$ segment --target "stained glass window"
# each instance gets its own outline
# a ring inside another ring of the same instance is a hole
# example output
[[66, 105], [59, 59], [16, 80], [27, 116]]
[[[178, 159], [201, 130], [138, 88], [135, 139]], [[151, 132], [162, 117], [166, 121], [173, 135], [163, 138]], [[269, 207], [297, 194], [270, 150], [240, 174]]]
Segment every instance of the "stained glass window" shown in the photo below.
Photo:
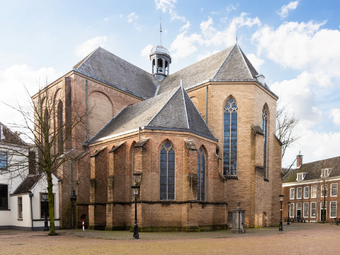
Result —
[[224, 130], [223, 153], [223, 175], [237, 175], [237, 130], [238, 120], [237, 116], [238, 112], [238, 108], [236, 103], [234, 99], [230, 97], [225, 106], [224, 111]]
[[268, 125], [267, 120], [268, 122], [268, 116], [267, 111], [265, 106], [263, 107], [262, 116], [262, 128], [264, 135], [264, 160], [263, 164], [264, 170], [264, 177], [266, 178], [268, 177], [267, 168], [267, 139], [268, 141], [267, 133]]
[[197, 200], [200, 201], [204, 201], [205, 199], [205, 155], [204, 151], [201, 146], [201, 148], [198, 150], [197, 165]]
[[160, 153], [160, 200], [174, 200], [175, 178], [175, 153], [173, 147], [173, 145], [168, 141], [162, 145]]

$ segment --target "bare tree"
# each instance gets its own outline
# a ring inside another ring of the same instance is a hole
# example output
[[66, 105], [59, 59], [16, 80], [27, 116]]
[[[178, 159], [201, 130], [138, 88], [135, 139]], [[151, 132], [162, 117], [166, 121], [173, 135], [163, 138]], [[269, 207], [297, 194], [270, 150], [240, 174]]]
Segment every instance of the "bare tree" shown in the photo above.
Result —
[[[53, 189], [52, 174], [58, 175], [59, 168], [67, 161], [71, 160], [71, 153], [65, 152], [64, 149], [67, 148], [66, 143], [68, 143], [70, 139], [73, 139], [72, 134], [73, 129], [80, 124], [84, 124], [83, 122], [86, 116], [86, 112], [80, 115], [78, 111], [72, 110], [72, 117], [67, 119], [63, 114], [64, 107], [57, 102], [53, 97], [48, 94], [48, 90], [41, 89], [37, 94], [34, 101], [30, 101], [29, 106], [10, 107], [18, 111], [23, 116], [23, 124], [17, 125], [16, 129], [21, 130], [21, 135], [25, 137], [25, 140], [30, 140], [35, 146], [35, 150], [37, 153], [37, 158], [32, 158], [32, 155], [27, 155], [30, 161], [34, 161], [36, 168], [40, 174], [46, 174], [47, 184], [50, 226], [49, 235], [55, 235]], [[20, 153], [20, 151], [16, 151], [15, 153]]]
[[329, 179], [330, 169], [328, 168], [323, 168], [325, 169], [321, 169], [321, 193], [323, 197], [322, 213], [321, 216], [322, 222], [325, 223], [326, 219], [326, 199], [328, 191], [328, 188], [327, 183]]

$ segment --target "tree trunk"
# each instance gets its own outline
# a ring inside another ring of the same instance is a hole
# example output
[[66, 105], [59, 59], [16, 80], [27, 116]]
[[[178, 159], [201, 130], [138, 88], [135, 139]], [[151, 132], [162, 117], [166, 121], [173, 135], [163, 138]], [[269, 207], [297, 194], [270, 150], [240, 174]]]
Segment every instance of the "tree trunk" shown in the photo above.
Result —
[[55, 231], [54, 212], [54, 201], [53, 190], [52, 175], [50, 171], [47, 171], [46, 174], [48, 186], [47, 185], [48, 193], [49, 209], [50, 227], [49, 235], [54, 235], [56, 234]]

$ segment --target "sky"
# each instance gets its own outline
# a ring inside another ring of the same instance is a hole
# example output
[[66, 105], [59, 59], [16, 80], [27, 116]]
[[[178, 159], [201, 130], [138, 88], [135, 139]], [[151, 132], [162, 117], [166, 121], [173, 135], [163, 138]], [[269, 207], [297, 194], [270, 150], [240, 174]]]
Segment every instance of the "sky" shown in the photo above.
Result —
[[[21, 116], [8, 105], [16, 107], [28, 101], [27, 94], [33, 95], [42, 87], [67, 73], [83, 58], [99, 46], [151, 73], [151, 64], [148, 57], [151, 47], [162, 43], [170, 51], [172, 58], [170, 74], [228, 47], [234, 45], [236, 41], [258, 71], [266, 77], [266, 82], [273, 92], [279, 96], [280, 105], [285, 106], [289, 115], [300, 120], [293, 135], [300, 138], [287, 151], [283, 159], [283, 167], [290, 165], [300, 151], [304, 156], [304, 163], [340, 155], [340, 15], [340, 1], [310, 0], [287, 1], [283, 0], [233, 0], [229, 1], [213, 0], [109, 0], [83, 1], [9, 0], [1, 0], [0, 17], [0, 89], [0, 121], [9, 125], [20, 121]], [[162, 37], [160, 33], [160, 19], [162, 23]]]

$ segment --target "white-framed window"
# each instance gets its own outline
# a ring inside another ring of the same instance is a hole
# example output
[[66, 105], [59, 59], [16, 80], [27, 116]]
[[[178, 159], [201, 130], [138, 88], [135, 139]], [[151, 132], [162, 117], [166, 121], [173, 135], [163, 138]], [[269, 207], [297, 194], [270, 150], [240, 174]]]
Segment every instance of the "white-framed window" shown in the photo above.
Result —
[[317, 190], [317, 186], [315, 185], [313, 186], [311, 186], [311, 198], [316, 198]]
[[328, 189], [328, 185], [321, 185], [321, 197], [327, 197]]
[[23, 210], [22, 197], [18, 197], [18, 219], [22, 219], [23, 217], [22, 212]]
[[290, 206], [290, 210], [289, 214], [290, 218], [294, 218], [294, 214], [295, 216], [294, 211], [294, 203], [291, 203]]
[[304, 198], [309, 198], [309, 186], [305, 186], [304, 189]]
[[297, 190], [297, 194], [296, 198], [299, 199], [303, 198], [302, 197], [302, 187], [298, 187]]
[[301, 181], [305, 178], [303, 178], [304, 173], [297, 173], [297, 179], [295, 180], [299, 181]]
[[311, 206], [310, 211], [311, 209], [310, 216], [311, 218], [315, 218], [316, 216], [316, 202], [311, 202]]
[[291, 200], [295, 198], [295, 188], [290, 188], [290, 198]]
[[309, 203], [308, 202], [304, 202], [303, 205], [303, 216], [304, 218], [308, 218], [309, 212]]
[[330, 201], [330, 218], [336, 218], [337, 216], [337, 212], [336, 214], [337, 210], [337, 202], [335, 201]]
[[331, 188], [330, 195], [332, 197], [337, 197], [338, 187], [338, 183], [332, 183], [330, 187]]

